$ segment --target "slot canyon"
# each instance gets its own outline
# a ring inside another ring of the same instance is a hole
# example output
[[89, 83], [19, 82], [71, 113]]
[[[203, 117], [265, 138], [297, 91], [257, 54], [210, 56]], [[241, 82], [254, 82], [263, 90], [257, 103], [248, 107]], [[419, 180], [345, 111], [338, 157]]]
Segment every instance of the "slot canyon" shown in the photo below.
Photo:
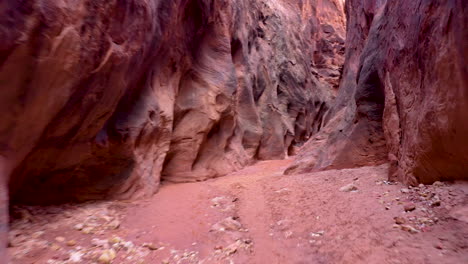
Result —
[[391, 264], [468, 263], [468, 0], [1, 0], [0, 5], [0, 219], [0, 264], [68, 264], [72, 263], [121, 264], [225, 264], [285, 264], [386, 263]]

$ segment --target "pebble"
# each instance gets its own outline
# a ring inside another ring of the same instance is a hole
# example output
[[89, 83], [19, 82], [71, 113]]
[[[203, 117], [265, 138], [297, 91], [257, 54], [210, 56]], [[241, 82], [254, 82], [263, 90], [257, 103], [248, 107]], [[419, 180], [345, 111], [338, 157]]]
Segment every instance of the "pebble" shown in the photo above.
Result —
[[313, 237], [319, 237], [324, 235], [325, 233], [325, 231], [320, 231], [316, 232], [310, 233], [310, 236]]
[[404, 224], [406, 222], [404, 218], [402, 217], [394, 217], [395, 223], [398, 224]]
[[84, 225], [82, 224], [76, 224], [74, 227], [75, 230], [81, 231], [84, 227]]
[[415, 210], [416, 208], [415, 204], [411, 203], [406, 203], [404, 206], [404, 211], [408, 212], [411, 211]]
[[151, 250], [158, 250], [158, 247], [155, 245], [151, 243], [144, 243], [142, 246], [147, 248]]
[[116, 252], [112, 249], [108, 250], [105, 250], [98, 259], [99, 264], [100, 263], [107, 264], [111, 263], [114, 258], [115, 260], [116, 254]]
[[405, 231], [409, 231], [407, 232], [414, 234], [419, 233], [419, 230], [415, 229], [415, 228], [409, 225], [401, 225], [401, 229]]
[[400, 189], [400, 192], [403, 193], [409, 193], [410, 191], [410, 190], [406, 188], [404, 188]]
[[434, 207], [436, 206], [440, 206], [441, 205], [441, 201], [439, 197], [440, 196], [435, 195], [437, 196], [434, 196], [433, 200], [430, 205]]
[[82, 233], [86, 234], [90, 234], [93, 233], [94, 229], [91, 227], [86, 227], [81, 230], [82, 232]]
[[126, 242], [124, 242], [122, 246], [126, 249], [129, 250], [133, 249], [135, 247], [133, 243], [134, 242], [128, 241]]
[[112, 244], [117, 244], [123, 241], [122, 240], [120, 237], [115, 236], [109, 239], [108, 240], [109, 243]]
[[445, 185], [443, 183], [439, 181], [435, 181], [432, 185], [437, 187], [441, 187]]
[[56, 236], [55, 241], [60, 242], [60, 243], [65, 241], [65, 238], [60, 236], [58, 237], [57, 238]]
[[120, 226], [120, 221], [117, 220], [113, 220], [108, 226], [109, 228], [114, 229], [118, 229]]
[[66, 245], [67, 243], [67, 247], [68, 246], [72, 247], [76, 245], [78, 243], [74, 240], [71, 240], [67, 241]]
[[347, 192], [356, 191], [358, 188], [353, 184], [349, 184], [347, 185], [346, 185], [340, 188], [339, 191], [343, 192]]
[[82, 261], [82, 259], [83, 253], [79, 252], [74, 252], [70, 253], [70, 256], [69, 261], [73, 263], [81, 263]]
[[94, 246], [99, 247], [107, 247], [108, 245], [108, 241], [99, 239], [98, 238], [94, 238], [91, 240], [91, 244]]
[[61, 247], [58, 245], [54, 243], [51, 245], [51, 249], [55, 251], [58, 251]]

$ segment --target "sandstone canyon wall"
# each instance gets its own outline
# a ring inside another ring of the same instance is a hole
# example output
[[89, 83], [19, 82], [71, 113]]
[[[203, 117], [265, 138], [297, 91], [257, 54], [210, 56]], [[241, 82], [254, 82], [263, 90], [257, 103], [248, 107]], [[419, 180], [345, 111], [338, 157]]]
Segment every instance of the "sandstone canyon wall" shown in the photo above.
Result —
[[369, 1], [349, 0], [346, 4], [347, 25], [346, 48], [346, 58], [341, 85], [336, 99], [326, 117], [327, 126], [307, 143], [286, 173], [299, 173], [334, 168], [354, 167], [391, 161], [390, 179], [396, 179], [410, 184], [429, 183], [440, 180], [468, 179], [468, 72], [467, 68], [468, 48], [468, 2], [461, 0]]
[[335, 95], [343, 59], [344, 21], [342, 0], [267, 1], [263, 0], [161, 0], [13, 1], [0, 2], [0, 106], [3, 118], [0, 122], [1, 189], [9, 182], [10, 197], [14, 202], [45, 203], [87, 199], [140, 197], [156, 192], [161, 178], [170, 181], [195, 181], [223, 175], [258, 160], [283, 158], [319, 130], [330, 101]]

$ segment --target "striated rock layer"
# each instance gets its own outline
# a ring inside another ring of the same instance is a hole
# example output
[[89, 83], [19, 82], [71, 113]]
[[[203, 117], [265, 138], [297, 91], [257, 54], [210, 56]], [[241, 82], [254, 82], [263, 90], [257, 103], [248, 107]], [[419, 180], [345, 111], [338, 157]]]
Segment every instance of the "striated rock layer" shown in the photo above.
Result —
[[0, 109], [3, 115], [0, 125], [0, 189], [9, 182], [10, 198], [16, 202], [45, 203], [88, 199], [138, 197], [155, 193], [161, 179], [172, 181], [195, 181], [223, 175], [258, 160], [284, 158], [320, 129], [324, 113], [329, 109], [329, 101], [334, 97], [343, 58], [344, 32], [343, 6], [340, 0], [269, 1], [265, 0], [165, 0], [63, 1], [37, 0], [33, 1], [3, 1], [0, 6]]
[[346, 54], [343, 77], [337, 99], [325, 119], [329, 124], [305, 145], [297, 159], [285, 173], [298, 173], [333, 168], [352, 167], [391, 161], [390, 177], [410, 184], [429, 183], [440, 180], [468, 179], [468, 118], [468, 71], [467, 67], [468, 49], [468, 3], [462, 0], [372, 1], [348, 0], [346, 4], [347, 21]]

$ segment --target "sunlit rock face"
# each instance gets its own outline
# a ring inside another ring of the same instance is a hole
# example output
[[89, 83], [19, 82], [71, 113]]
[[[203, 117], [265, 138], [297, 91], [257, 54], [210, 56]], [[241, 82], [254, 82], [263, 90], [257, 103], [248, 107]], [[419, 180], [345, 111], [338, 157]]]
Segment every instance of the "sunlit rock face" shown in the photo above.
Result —
[[391, 161], [390, 177], [410, 184], [429, 183], [440, 180], [467, 179], [468, 159], [468, 118], [468, 81], [467, 66], [468, 11], [466, 1], [457, 0], [451, 1], [424, 0], [412, 1], [368, 1], [348, 0], [346, 4], [347, 21], [346, 58], [341, 85], [337, 97], [325, 119], [328, 125], [306, 144], [287, 173], [297, 173], [330, 168], [353, 167]]
[[342, 1], [334, 0], [297, 1], [237, 0], [185, 0], [63, 1], [38, 0], [34, 1], [1, 1], [0, 6], [0, 109], [3, 114], [0, 123], [1, 178], [4, 184], [9, 181], [10, 198], [16, 202], [47, 203], [75, 200], [140, 197], [152, 194], [157, 190], [161, 179], [175, 182], [200, 180], [224, 175], [258, 160], [285, 158], [322, 127], [324, 115], [330, 107], [329, 103], [336, 94], [343, 60], [344, 34], [344, 11]]

